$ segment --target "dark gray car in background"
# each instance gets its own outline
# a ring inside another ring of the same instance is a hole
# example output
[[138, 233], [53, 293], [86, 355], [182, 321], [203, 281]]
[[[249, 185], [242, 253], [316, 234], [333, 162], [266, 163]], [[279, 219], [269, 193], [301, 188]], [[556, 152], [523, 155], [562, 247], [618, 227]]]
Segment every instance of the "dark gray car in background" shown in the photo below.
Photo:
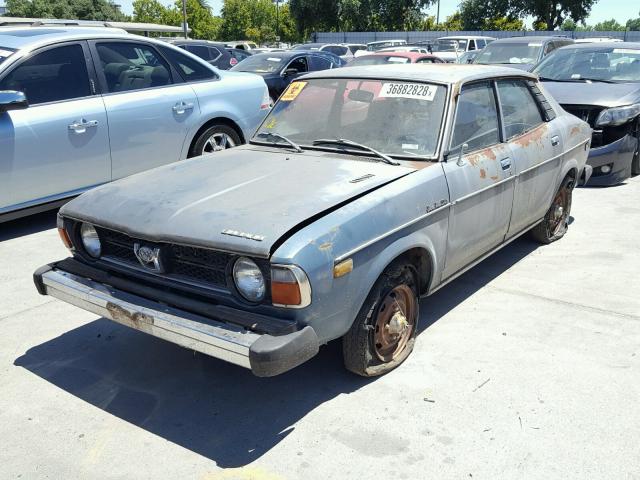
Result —
[[564, 37], [552, 36], [527, 36], [523, 37], [514, 37], [495, 40], [488, 45], [479, 53], [472, 62], [476, 64], [495, 65], [507, 66], [527, 71], [532, 70], [535, 65], [548, 55], [557, 49], [575, 43], [572, 39]]
[[589, 123], [593, 130], [593, 134], [588, 162], [594, 169], [589, 185], [609, 186], [621, 183], [632, 175], [640, 173], [639, 157], [640, 143], [640, 43], [612, 42], [593, 44], [577, 44], [559, 49], [540, 63], [534, 70], [539, 76], [547, 89], [564, 109]]
[[228, 51], [225, 44], [202, 40], [181, 40], [170, 41], [170, 43], [184, 49], [193, 54], [201, 58], [210, 64], [221, 70], [227, 70], [239, 62], [232, 61], [232, 56]]

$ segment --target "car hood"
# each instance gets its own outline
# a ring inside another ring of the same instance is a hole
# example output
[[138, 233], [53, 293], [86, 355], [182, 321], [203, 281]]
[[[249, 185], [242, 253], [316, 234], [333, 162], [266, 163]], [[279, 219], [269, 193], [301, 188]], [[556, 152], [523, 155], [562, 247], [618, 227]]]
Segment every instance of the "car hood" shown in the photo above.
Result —
[[304, 224], [355, 198], [414, 171], [415, 169], [322, 152], [291, 153], [287, 150], [246, 146], [172, 164], [129, 177], [91, 190], [61, 208], [61, 215], [89, 222], [149, 241], [166, 241], [268, 257], [274, 244]]
[[640, 83], [617, 83], [613, 84], [605, 83], [560, 82], [544, 81], [543, 84], [546, 89], [555, 99], [558, 103], [570, 105], [595, 105], [605, 107], [612, 107], [625, 105], [640, 102]]

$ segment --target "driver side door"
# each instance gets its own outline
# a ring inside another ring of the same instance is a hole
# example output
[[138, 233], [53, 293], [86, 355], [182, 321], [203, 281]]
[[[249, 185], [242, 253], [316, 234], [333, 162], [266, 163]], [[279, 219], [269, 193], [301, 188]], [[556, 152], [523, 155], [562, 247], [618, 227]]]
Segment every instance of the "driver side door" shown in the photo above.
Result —
[[[509, 226], [514, 192], [514, 170], [508, 146], [502, 142], [502, 133], [499, 119], [496, 94], [493, 82], [479, 82], [463, 86], [457, 102], [456, 112], [449, 147], [450, 152], [443, 166], [450, 193], [451, 203], [446, 257], [443, 279], [454, 275], [483, 255], [503, 242]], [[464, 155], [459, 155], [464, 145]]]

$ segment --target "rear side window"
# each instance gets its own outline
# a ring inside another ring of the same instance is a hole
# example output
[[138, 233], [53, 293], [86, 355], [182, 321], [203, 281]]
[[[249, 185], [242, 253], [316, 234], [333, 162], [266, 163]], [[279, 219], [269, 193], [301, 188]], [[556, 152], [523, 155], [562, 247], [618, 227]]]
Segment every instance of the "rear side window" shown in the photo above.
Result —
[[221, 50], [215, 47], [209, 47], [209, 49], [210, 55], [212, 60], [217, 60], [222, 54]]
[[520, 135], [524, 134], [544, 122], [543, 118], [536, 102], [525, 82], [518, 80], [503, 80], [497, 82], [500, 101], [507, 140]]
[[344, 55], [346, 55], [348, 50], [347, 47], [337, 46], [329, 46], [322, 49], [324, 50], [339, 56]]
[[187, 45], [186, 50], [201, 58], [205, 60], [210, 60], [210, 51], [208, 47], [197, 45]]
[[434, 63], [434, 59], [432, 58], [421, 58], [417, 60], [416, 63]]
[[479, 49], [483, 49], [486, 45], [486, 43], [484, 39], [477, 39], [477, 48]]
[[500, 143], [498, 116], [494, 91], [489, 83], [483, 82], [464, 86], [458, 101], [455, 122], [450, 146], [450, 150], [459, 149], [464, 143], [468, 144], [467, 152], [491, 146]]
[[89, 78], [83, 50], [80, 45], [68, 45], [50, 49], [34, 55], [18, 65], [0, 82], [0, 90], [15, 90], [23, 92], [31, 105], [67, 100], [89, 96], [91, 92]]
[[129, 42], [105, 42], [96, 44], [96, 48], [106, 81], [108, 91], [112, 93], [129, 91], [168, 85], [172, 83], [169, 66], [166, 62], [153, 48], [148, 45]]
[[310, 70], [312, 71], [323, 70], [332, 68], [332, 62], [328, 59], [317, 56], [310, 56]]
[[217, 77], [214, 71], [207, 67], [183, 54], [179, 51], [169, 48], [161, 47], [162, 52], [174, 65], [185, 81], [198, 81], [216, 79]]

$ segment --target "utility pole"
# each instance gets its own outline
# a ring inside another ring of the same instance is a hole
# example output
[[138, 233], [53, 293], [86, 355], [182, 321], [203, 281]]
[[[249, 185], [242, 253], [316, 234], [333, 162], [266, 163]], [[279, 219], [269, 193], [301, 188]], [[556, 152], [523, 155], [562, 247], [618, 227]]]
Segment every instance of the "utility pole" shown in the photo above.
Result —
[[186, 16], [186, 0], [182, 0], [182, 4], [183, 24], [183, 34], [185, 39], [189, 38], [188, 37], [187, 14]]
[[276, 32], [276, 37], [277, 47], [281, 46], [280, 45], [279, 23], [279, 1], [281, 0], [274, 0], [276, 4], [276, 29], [275, 34]]
[[440, 24], [439, 23], [440, 4], [440, 0], [437, 0], [437, 8], [436, 21], [436, 25]]

